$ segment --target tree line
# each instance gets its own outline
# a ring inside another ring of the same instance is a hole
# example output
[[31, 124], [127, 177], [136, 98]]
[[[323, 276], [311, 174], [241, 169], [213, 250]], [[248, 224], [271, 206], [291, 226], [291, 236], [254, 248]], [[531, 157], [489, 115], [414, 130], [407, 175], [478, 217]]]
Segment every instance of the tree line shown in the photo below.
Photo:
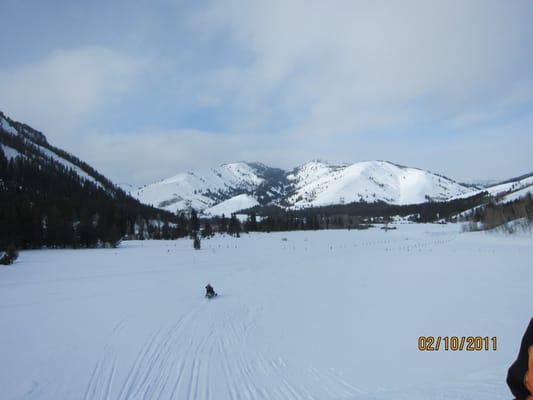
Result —
[[[175, 238], [187, 235], [189, 222], [185, 216], [179, 217], [173, 214], [142, 204], [119, 189], [111, 191], [95, 181], [82, 178], [75, 171], [52, 158], [45, 159], [32, 155], [30, 151], [21, 152], [22, 156], [7, 158], [0, 145], [0, 249], [6, 249], [11, 243], [18, 248], [116, 246], [122, 238]], [[10, 134], [11, 141], [17, 138]], [[7, 135], [1, 131], [0, 135]]]
[[470, 197], [445, 201], [435, 201], [418, 204], [404, 205], [393, 205], [383, 202], [368, 203], [360, 202], [294, 210], [288, 210], [275, 206], [255, 207], [247, 211], [248, 217], [242, 228], [247, 231], [267, 231], [334, 229], [363, 229], [374, 223], [386, 223], [390, 221], [396, 216], [405, 217], [413, 222], [428, 222], [445, 221], [464, 211], [488, 202], [487, 193], [483, 192]]
[[469, 230], [478, 230], [480, 229], [487, 230], [503, 226], [509, 222], [516, 220], [523, 219], [525, 225], [529, 225], [533, 224], [533, 196], [530, 192], [521, 197], [510, 201], [501, 201], [505, 194], [496, 197], [486, 204], [476, 208], [462, 218], [463, 221], [469, 221], [472, 223], [466, 228]]

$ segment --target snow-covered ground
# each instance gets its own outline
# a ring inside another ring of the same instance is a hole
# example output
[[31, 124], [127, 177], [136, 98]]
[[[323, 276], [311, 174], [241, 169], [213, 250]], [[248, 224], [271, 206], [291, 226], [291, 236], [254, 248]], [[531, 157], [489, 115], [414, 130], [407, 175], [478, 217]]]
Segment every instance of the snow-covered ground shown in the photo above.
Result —
[[253, 197], [249, 195], [245, 194], [241, 194], [233, 197], [214, 206], [203, 211], [204, 215], [217, 216], [223, 216], [221, 215], [229, 216], [233, 213], [259, 205], [258, 201]]
[[[318, 399], [510, 399], [504, 376], [518, 349], [520, 338], [532, 314], [533, 295], [532, 236], [511, 237], [495, 233], [461, 233], [457, 225], [403, 225], [393, 230], [299, 232], [243, 235], [240, 239], [219, 236], [202, 242], [202, 251], [193, 251], [190, 240], [126, 242], [119, 249], [24, 251], [14, 266], [0, 268], [0, 387], [2, 399]], [[480, 352], [420, 352], [417, 348], [418, 336], [497, 336], [498, 351]], [[220, 295], [212, 301], [203, 297], [205, 283], [211, 282]]]

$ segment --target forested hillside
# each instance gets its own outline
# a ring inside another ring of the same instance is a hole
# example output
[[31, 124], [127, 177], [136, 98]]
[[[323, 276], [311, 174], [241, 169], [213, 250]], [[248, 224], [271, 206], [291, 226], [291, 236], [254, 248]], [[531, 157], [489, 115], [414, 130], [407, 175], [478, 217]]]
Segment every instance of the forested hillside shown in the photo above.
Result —
[[49, 144], [43, 134], [23, 124], [13, 121], [0, 112], [0, 249], [12, 244], [20, 248], [57, 247], [77, 247], [114, 246], [123, 237], [155, 238], [170, 238], [185, 235], [187, 231], [187, 221], [173, 214], [144, 205], [132, 198], [87, 164], [74, 156]]

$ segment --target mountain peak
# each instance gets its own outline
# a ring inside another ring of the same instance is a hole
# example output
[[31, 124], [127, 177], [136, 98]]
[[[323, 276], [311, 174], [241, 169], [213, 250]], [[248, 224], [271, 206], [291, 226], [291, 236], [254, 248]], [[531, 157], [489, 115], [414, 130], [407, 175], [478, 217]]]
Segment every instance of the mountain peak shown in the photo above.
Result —
[[42, 144], [47, 144], [47, 140], [45, 135], [41, 132], [36, 130], [28, 125], [15, 121], [8, 117], [0, 110], [0, 128], [4, 131], [13, 135], [19, 135], [25, 137], [31, 141], [36, 142]]
[[319, 167], [330, 166], [331, 164], [326, 160], [320, 159], [316, 158], [318, 159], [313, 159], [307, 162], [301, 164], [294, 168], [294, 170], [298, 170], [310, 168]]
[[[448, 178], [419, 169], [402, 166], [389, 161], [378, 160], [364, 161], [351, 164], [339, 164], [335, 165], [323, 160], [315, 159], [299, 166], [288, 172], [267, 166], [261, 163], [243, 162], [227, 163], [215, 168], [177, 175], [173, 178], [143, 187], [136, 192], [137, 197], [143, 202], [174, 212], [191, 207], [210, 213], [223, 209], [227, 212], [233, 207], [246, 204], [272, 204], [292, 208], [306, 208], [354, 202], [385, 202], [391, 204], [411, 204], [420, 203], [430, 200], [442, 200], [470, 192], [470, 188], [461, 185]], [[214, 207], [221, 203], [225, 204], [220, 207]]]

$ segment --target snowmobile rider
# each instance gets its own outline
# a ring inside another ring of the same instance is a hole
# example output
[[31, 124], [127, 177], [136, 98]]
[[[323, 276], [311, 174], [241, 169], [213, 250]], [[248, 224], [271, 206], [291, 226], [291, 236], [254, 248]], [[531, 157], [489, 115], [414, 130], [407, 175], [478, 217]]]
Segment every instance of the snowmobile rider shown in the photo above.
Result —
[[206, 292], [206, 297], [212, 297], [216, 294], [213, 287], [208, 283], [206, 287], [205, 286]]
[[517, 359], [511, 366], [508, 371], [507, 379], [507, 383], [516, 400], [533, 400], [533, 320], [532, 318], [523, 337]]

